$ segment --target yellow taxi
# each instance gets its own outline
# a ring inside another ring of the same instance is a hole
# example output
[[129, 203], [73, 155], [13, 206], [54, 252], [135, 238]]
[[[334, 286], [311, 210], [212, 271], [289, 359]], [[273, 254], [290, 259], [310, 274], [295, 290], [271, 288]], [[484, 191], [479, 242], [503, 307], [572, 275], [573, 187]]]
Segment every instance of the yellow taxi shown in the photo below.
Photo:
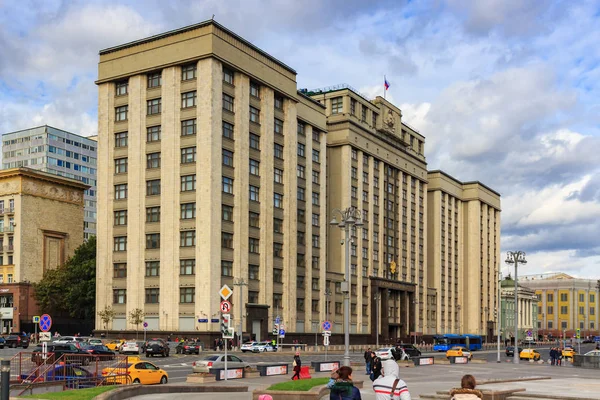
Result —
[[146, 361], [142, 361], [137, 357], [129, 357], [126, 366], [122, 363], [114, 367], [107, 367], [102, 370], [102, 376], [105, 380], [106, 384], [127, 384], [131, 383], [138, 384], [166, 384], [168, 381], [168, 373], [152, 363]]
[[576, 353], [575, 349], [571, 347], [565, 347], [562, 351], [562, 356], [565, 358], [573, 358], [573, 357]]
[[460, 346], [455, 346], [446, 351], [446, 356], [447, 358], [454, 357], [467, 357], [469, 360], [473, 358], [471, 352], [464, 347]]
[[114, 351], [118, 351], [119, 349], [125, 341], [124, 339], [119, 339], [117, 340], [113, 340], [109, 342], [106, 343], [106, 347], [110, 350]]
[[521, 359], [527, 359], [536, 361], [540, 360], [541, 356], [540, 353], [533, 349], [524, 349], [520, 352], [519, 357]]

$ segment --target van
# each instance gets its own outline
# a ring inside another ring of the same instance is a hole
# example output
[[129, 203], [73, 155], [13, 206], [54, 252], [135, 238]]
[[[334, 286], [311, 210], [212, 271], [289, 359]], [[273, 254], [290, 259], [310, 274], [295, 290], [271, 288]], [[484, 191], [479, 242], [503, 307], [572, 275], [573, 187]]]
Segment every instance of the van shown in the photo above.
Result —
[[536, 341], [534, 337], [528, 336], [524, 338], [524, 343], [527, 344], [531, 345], [536, 344]]

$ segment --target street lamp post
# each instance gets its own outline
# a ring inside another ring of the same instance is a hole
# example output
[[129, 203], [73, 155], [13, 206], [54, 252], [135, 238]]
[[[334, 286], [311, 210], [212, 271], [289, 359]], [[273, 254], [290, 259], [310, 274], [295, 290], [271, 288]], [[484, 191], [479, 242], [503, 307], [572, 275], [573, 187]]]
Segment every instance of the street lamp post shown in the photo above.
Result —
[[415, 311], [414, 328], [414, 344], [416, 347], [417, 343], [417, 334], [418, 316], [418, 304], [419, 304], [418, 300], [413, 300], [413, 303], [415, 307]]
[[[344, 348], [343, 366], [350, 366], [349, 342], [350, 324], [350, 289], [351, 285], [350, 266], [350, 232], [353, 227], [362, 227], [363, 225], [360, 211], [354, 207], [349, 207], [343, 210], [335, 209], [332, 211], [333, 217], [329, 225], [337, 225], [340, 229], [344, 230], [345, 236], [344, 244], [345, 246], [345, 279], [342, 286], [342, 291], [344, 294]], [[339, 223], [336, 218], [336, 213], [340, 218]]]
[[501, 334], [501, 288], [502, 274], [500, 270], [498, 273], [498, 282], [497, 299], [496, 316], [495, 314], [497, 327], [497, 363], [501, 363], [501, 357], [500, 352], [501, 342], [500, 338]]
[[233, 285], [239, 287], [239, 304], [240, 302], [239, 311], [240, 322], [239, 329], [239, 336], [238, 347], [242, 348], [241, 347], [243, 340], [243, 319], [244, 315], [243, 310], [243, 287], [248, 285], [246, 281], [242, 278], [240, 278], [236, 280], [235, 279]]
[[380, 307], [381, 294], [378, 290], [374, 297], [374, 298], [376, 302], [376, 348], [379, 348], [379, 327]]
[[521, 251], [508, 251], [507, 254], [507, 258], [505, 262], [510, 265], [514, 264], [515, 268], [514, 280], [515, 284], [514, 291], [515, 303], [515, 307], [514, 319], [515, 317], [514, 337], [515, 341], [514, 342], [513, 361], [514, 365], [519, 363], [518, 340], [518, 319], [519, 315], [518, 310], [518, 264], [526, 264], [527, 262], [525, 258], [525, 252]]

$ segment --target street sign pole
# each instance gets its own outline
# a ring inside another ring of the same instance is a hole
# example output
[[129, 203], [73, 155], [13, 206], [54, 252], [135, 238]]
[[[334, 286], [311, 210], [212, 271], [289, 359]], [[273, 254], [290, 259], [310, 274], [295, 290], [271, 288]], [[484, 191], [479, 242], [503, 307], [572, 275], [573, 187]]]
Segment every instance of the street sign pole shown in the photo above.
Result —
[[35, 324], [34, 322], [35, 331], [34, 342], [37, 343], [37, 339], [38, 337], [37, 332], [38, 324]]

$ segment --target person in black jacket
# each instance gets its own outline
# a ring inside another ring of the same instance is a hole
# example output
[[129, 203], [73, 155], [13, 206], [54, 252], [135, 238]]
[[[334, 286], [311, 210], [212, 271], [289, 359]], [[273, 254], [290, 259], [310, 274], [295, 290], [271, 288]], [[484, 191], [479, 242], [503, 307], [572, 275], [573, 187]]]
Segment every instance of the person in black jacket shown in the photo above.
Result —
[[370, 375], [371, 371], [371, 351], [370, 346], [364, 353], [364, 357], [366, 365], [366, 374], [369, 375]]
[[381, 359], [379, 357], [378, 358], [374, 352], [372, 352], [371, 371], [370, 379], [373, 381], [375, 380], [381, 375], [382, 367]]
[[295, 353], [293, 365], [294, 374], [291, 379], [294, 380], [294, 378], [300, 379], [301, 364], [300, 353], [298, 352]]

